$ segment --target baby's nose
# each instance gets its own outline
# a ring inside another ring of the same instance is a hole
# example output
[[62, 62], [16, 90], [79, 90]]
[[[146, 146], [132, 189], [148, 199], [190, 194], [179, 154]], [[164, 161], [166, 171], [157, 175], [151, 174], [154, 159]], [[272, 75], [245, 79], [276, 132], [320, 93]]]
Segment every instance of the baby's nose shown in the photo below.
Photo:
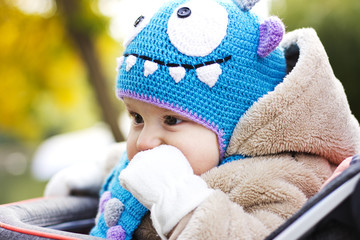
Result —
[[141, 132], [137, 140], [136, 145], [138, 151], [143, 151], [147, 150], [152, 149], [165, 143], [163, 142], [160, 131], [155, 129], [145, 127]]

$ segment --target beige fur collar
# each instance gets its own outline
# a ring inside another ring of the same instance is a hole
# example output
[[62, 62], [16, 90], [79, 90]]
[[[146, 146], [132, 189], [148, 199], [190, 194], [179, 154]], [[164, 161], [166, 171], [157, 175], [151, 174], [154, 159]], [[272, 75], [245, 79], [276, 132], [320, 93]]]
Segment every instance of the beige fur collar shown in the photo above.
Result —
[[299, 52], [299, 57], [294, 68], [274, 90], [257, 101], [239, 121], [235, 129], [226, 153], [227, 155], [240, 154], [250, 156], [257, 156], [287, 152], [297, 152], [310, 153], [327, 158], [331, 162], [337, 164], [347, 157], [360, 152], [360, 130], [358, 122], [351, 113], [344, 90], [340, 82], [334, 75], [324, 48], [313, 29], [300, 29], [286, 35], [282, 45], [287, 52], [293, 46], [298, 46]]

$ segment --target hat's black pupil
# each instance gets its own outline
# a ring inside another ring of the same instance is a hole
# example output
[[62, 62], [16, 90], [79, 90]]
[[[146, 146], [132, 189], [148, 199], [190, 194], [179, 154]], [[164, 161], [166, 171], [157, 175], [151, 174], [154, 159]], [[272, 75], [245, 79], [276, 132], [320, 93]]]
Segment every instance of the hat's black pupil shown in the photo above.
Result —
[[141, 15], [135, 22], [134, 25], [134, 27], [136, 27], [142, 22], [145, 17]]
[[191, 15], [191, 10], [187, 7], [183, 7], [179, 9], [177, 13], [178, 17], [181, 18], [185, 18]]

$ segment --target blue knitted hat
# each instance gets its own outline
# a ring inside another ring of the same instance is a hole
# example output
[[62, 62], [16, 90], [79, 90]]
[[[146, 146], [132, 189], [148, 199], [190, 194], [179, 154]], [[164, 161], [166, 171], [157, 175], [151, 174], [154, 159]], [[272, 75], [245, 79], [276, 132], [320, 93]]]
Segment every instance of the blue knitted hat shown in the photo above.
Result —
[[240, 118], [259, 98], [271, 91], [281, 82], [286, 74], [286, 65], [283, 50], [278, 47], [284, 33], [283, 23], [275, 16], [263, 21], [250, 10], [257, 0], [181, 0], [167, 2], [151, 17], [141, 16], [136, 20], [134, 33], [125, 44], [126, 48], [124, 56], [118, 59], [117, 97], [122, 98], [127, 97], [150, 103], [160, 107], [172, 110], [208, 128], [217, 134], [221, 158], [224, 163], [224, 155], [234, 129]]

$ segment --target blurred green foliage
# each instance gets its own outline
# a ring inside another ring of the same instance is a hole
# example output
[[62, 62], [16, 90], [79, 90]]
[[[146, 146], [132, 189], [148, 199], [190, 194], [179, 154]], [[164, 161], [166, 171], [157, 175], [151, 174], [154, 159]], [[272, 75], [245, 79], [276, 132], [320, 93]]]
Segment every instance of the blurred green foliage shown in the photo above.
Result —
[[287, 32], [296, 29], [306, 27], [311, 27], [315, 29], [328, 54], [330, 62], [337, 77], [343, 84], [352, 110], [357, 119], [360, 119], [360, 70], [359, 66], [360, 52], [360, 27], [358, 24], [360, 21], [360, 0], [304, 0], [300, 1], [292, 0], [274, 0], [272, 7], [272, 13], [280, 17], [286, 25]]
[[[45, 183], [37, 181], [31, 176], [30, 170], [31, 160], [37, 145], [50, 136], [62, 133], [89, 127], [101, 119], [99, 107], [87, 74], [87, 66], [81, 57], [80, 51], [69, 35], [65, 19], [59, 8], [55, 8], [48, 14], [27, 14], [20, 10], [15, 4], [21, 0], [0, 0], [0, 149], [0, 204], [36, 197], [42, 196]], [[108, 19], [99, 13], [97, 0], [75, 0], [82, 6], [71, 21], [77, 31], [91, 36], [97, 56], [109, 86], [114, 85], [116, 63], [115, 59], [121, 52], [121, 45], [108, 34]], [[115, 99], [114, 87], [109, 87], [109, 95]], [[21, 157], [18, 163], [13, 159], [14, 154]]]
[[[1, 34], [0, 43], [0, 134], [2, 141], [11, 139], [28, 142], [39, 142], [49, 136], [90, 126], [99, 120], [99, 109], [87, 79], [85, 66], [76, 48], [66, 32], [65, 20], [57, 10], [54, 15], [48, 17], [25, 14], [17, 8], [10, 1], [0, 0], [0, 30]], [[90, 34], [93, 38], [102, 63], [110, 82], [115, 76], [115, 58], [120, 52], [119, 44], [108, 35], [107, 30], [108, 20], [96, 11], [97, 1], [87, 1], [81, 0], [82, 8], [71, 22], [80, 30]]]

